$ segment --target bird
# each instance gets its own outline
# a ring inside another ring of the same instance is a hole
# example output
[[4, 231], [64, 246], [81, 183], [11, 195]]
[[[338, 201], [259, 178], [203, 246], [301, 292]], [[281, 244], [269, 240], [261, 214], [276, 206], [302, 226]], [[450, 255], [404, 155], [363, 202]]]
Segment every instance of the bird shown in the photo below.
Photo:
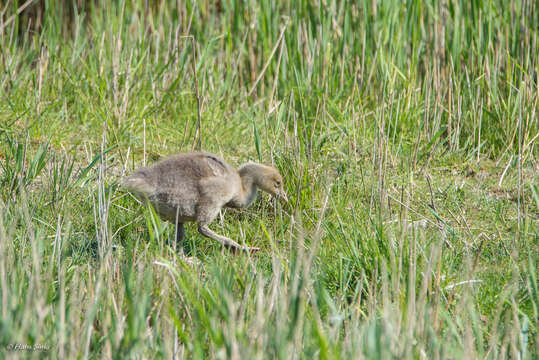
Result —
[[214, 240], [235, 251], [242, 250], [249, 252], [255, 252], [260, 248], [242, 246], [230, 238], [217, 234], [209, 228], [210, 223], [215, 219], [223, 207], [238, 208], [247, 207], [255, 201], [258, 188], [276, 197], [288, 202], [284, 186], [283, 179], [278, 170], [273, 167], [253, 162], [248, 162], [240, 166], [237, 170], [219, 157], [211, 153], [202, 151], [181, 154], [169, 157], [151, 166], [139, 168], [130, 175], [121, 179], [120, 184], [139, 199], [152, 205], [161, 218], [176, 225], [176, 244], [181, 244], [185, 236], [184, 223], [189, 222], [197, 222], [199, 234]]

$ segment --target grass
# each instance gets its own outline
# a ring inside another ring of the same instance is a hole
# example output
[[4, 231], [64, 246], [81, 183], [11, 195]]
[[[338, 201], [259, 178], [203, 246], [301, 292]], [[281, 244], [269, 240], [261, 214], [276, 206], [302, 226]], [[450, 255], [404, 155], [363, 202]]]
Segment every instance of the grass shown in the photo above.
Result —
[[[0, 5], [0, 340], [2, 357], [105, 358], [303, 358], [536, 359], [539, 352], [539, 305], [537, 271], [539, 261], [538, 62], [537, 34], [539, 13], [536, 2], [476, 1], [308, 1], [64, 2], [51, 0], [32, 3], [9, 1]], [[175, 231], [117, 186], [118, 177], [167, 155], [200, 147], [218, 154], [235, 166], [252, 159], [277, 166], [283, 174], [291, 203], [284, 205], [264, 196], [247, 210], [228, 210], [211, 226], [236, 241], [263, 248], [256, 256], [230, 254], [188, 226], [189, 247], [200, 262], [190, 267], [168, 244]]]

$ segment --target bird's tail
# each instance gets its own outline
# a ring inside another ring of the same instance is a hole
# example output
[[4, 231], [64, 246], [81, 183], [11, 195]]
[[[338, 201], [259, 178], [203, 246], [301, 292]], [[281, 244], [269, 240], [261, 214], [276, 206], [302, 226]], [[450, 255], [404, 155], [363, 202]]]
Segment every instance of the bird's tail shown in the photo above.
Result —
[[149, 196], [156, 192], [155, 186], [149, 183], [146, 178], [137, 174], [132, 175], [127, 177], [124, 177], [119, 180], [119, 184], [123, 187], [137, 195], [142, 198]]

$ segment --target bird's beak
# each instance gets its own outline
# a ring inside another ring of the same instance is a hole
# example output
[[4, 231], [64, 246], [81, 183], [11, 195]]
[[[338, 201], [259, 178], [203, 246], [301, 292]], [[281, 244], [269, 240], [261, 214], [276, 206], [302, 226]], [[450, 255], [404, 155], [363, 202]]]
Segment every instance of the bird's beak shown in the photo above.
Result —
[[281, 198], [285, 200], [285, 202], [287, 202], [288, 204], [288, 199], [286, 194], [284, 190], [281, 190], [280, 194], [279, 194]]

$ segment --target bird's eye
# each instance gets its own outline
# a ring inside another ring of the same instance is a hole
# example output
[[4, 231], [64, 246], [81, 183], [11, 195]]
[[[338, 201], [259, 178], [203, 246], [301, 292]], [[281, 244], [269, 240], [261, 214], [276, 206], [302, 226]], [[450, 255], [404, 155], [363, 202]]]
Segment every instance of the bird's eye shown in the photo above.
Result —
[[280, 187], [281, 183], [280, 181], [276, 181], [275, 183], [275, 187]]

